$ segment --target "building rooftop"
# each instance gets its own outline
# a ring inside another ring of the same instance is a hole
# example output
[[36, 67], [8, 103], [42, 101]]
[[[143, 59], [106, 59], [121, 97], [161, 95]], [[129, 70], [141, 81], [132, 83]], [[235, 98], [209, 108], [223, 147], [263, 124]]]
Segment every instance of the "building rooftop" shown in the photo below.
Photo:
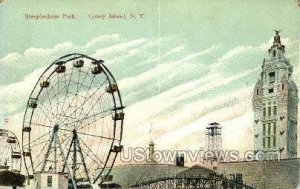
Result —
[[[175, 165], [161, 164], [156, 164], [150, 163], [148, 164], [128, 164], [114, 167], [111, 172], [111, 175], [113, 175], [113, 180], [109, 183], [115, 183], [123, 187], [128, 187], [144, 181], [158, 178], [163, 177], [169, 175], [175, 175], [184, 170], [188, 168], [183, 167], [179, 167]], [[105, 182], [105, 184], [108, 184], [109, 182]]]
[[128, 187], [147, 181], [165, 177], [170, 176], [178, 176], [193, 175], [193, 176], [197, 175], [201, 175], [205, 176], [215, 172], [210, 169], [204, 167], [200, 165], [195, 165], [191, 167], [182, 167], [171, 164], [127, 164], [125, 165], [117, 166], [112, 169], [111, 174], [113, 176], [113, 180], [103, 184], [110, 184], [110, 186], [115, 185], [115, 186]]

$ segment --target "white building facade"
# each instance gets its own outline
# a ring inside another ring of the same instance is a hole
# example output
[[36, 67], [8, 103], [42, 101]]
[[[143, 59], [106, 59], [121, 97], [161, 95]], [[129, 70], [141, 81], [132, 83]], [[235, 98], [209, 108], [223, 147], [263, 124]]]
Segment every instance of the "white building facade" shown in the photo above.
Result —
[[292, 79], [293, 68], [288, 59], [284, 56], [285, 52], [285, 46], [281, 44], [279, 33], [279, 31], [276, 31], [273, 44], [269, 51], [269, 56], [264, 59], [261, 72], [260, 77], [255, 87], [253, 97], [254, 121], [254, 150], [257, 155], [256, 157], [264, 157], [264, 159], [271, 159], [278, 158], [282, 159], [297, 158], [297, 127], [298, 101], [298, 90], [296, 85]]

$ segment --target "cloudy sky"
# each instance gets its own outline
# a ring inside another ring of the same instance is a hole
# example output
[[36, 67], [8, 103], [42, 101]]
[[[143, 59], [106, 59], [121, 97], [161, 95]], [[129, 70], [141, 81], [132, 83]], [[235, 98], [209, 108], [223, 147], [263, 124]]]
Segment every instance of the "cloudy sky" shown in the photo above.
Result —
[[[263, 58], [268, 55], [267, 51], [271, 44], [274, 33], [273, 29], [281, 29], [282, 42], [286, 47], [286, 54], [294, 68], [293, 78], [300, 87], [299, 42], [299, 7], [292, 1], [283, 1], [279, 0], [267, 1], [258, 0], [241, 2], [237, 0], [218, 1], [136, 1], [77, 1], [47, 1], [42, 4], [36, 1], [20, 1], [8, 0], [0, 5], [0, 128], [12, 129], [21, 139], [22, 121], [28, 97], [38, 78], [47, 66], [63, 55], [74, 52], [86, 54], [98, 59], [103, 59], [117, 80], [126, 109], [123, 140], [124, 146], [146, 146], [150, 139], [154, 140], [158, 149], [197, 149], [205, 144], [205, 128], [209, 122], [220, 122], [223, 128], [223, 149], [241, 150], [252, 149], [252, 130], [253, 114], [251, 101], [252, 91], [260, 73]], [[24, 14], [76, 14], [77, 20], [26, 20]], [[143, 19], [90, 19], [88, 15], [103, 15], [113, 14], [143, 14]], [[3, 118], [9, 118], [9, 123], [5, 123]]]

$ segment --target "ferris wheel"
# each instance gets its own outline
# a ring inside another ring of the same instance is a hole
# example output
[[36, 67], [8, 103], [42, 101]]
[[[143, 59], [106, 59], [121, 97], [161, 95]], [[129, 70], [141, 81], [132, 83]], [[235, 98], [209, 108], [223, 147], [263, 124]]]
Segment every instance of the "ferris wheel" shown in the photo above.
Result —
[[118, 153], [122, 150], [121, 140], [122, 136], [124, 115], [122, 102], [119, 90], [116, 81], [111, 73], [106, 67], [103, 60], [97, 60], [82, 54], [69, 54], [58, 59], [47, 68], [40, 77], [33, 90], [28, 101], [26, 111], [24, 117], [22, 134], [24, 163], [28, 174], [28, 178], [34, 178], [37, 174], [45, 172], [52, 172], [66, 175], [69, 179], [70, 185], [75, 189], [84, 183], [91, 186], [96, 183], [100, 183], [111, 178], [110, 171], [113, 166]]
[[21, 153], [19, 141], [14, 133], [8, 130], [4, 129], [0, 129], [0, 170], [5, 170], [17, 173], [20, 173], [21, 169]]

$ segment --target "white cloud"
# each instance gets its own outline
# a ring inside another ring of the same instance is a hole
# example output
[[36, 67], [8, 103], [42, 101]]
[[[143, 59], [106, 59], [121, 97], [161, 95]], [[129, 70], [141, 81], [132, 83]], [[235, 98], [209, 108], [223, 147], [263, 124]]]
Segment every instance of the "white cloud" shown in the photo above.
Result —
[[211, 67], [212, 71], [216, 71], [217, 69], [218, 68], [219, 68], [225, 65], [227, 61], [238, 55], [242, 54], [246, 52], [248, 52], [254, 49], [252, 46], [238, 46], [228, 51], [222, 56], [217, 60], [217, 63], [211, 65]]
[[96, 44], [106, 42], [114, 42], [114, 43], [119, 41], [121, 40], [121, 36], [118, 34], [113, 34], [109, 35], [102, 35], [94, 38], [87, 42], [83, 47], [84, 49], [88, 49], [93, 48]]
[[167, 57], [171, 55], [179, 52], [183, 50], [184, 48], [184, 46], [178, 46], [180, 47], [176, 47], [165, 53], [161, 56], [161, 59]]
[[188, 55], [181, 60], [183, 62], [187, 62], [197, 58], [204, 55], [209, 54], [215, 51], [218, 47], [217, 46], [213, 46], [200, 52], [198, 52], [191, 54]]
[[[207, 49], [206, 49], [201, 52], [186, 55], [179, 60], [172, 62], [166, 62], [163, 64], [159, 64], [145, 72], [141, 73], [141, 74], [130, 77], [128, 77], [118, 82], [121, 88], [125, 89], [130, 86], [135, 85], [140, 85], [143, 83], [147, 83], [145, 82], [153, 80], [154, 78], [158, 78], [166, 76], [171, 74], [176, 75], [176, 73], [180, 72], [182, 70], [178, 68], [182, 67], [180, 66], [185, 66], [189, 64], [189, 62], [198, 57], [209, 53], [212, 53], [215, 48], [216, 47], [211, 47]], [[201, 64], [197, 65], [201, 67]]]
[[143, 38], [139, 39], [138, 39], [127, 42], [122, 43], [113, 45], [108, 47], [96, 50], [97, 51], [93, 54], [91, 56], [97, 59], [109, 56], [109, 55], [116, 56], [116, 54], [121, 54], [119, 53], [127, 54], [129, 49], [136, 47], [137, 47], [146, 43], [147, 41], [147, 39]]

